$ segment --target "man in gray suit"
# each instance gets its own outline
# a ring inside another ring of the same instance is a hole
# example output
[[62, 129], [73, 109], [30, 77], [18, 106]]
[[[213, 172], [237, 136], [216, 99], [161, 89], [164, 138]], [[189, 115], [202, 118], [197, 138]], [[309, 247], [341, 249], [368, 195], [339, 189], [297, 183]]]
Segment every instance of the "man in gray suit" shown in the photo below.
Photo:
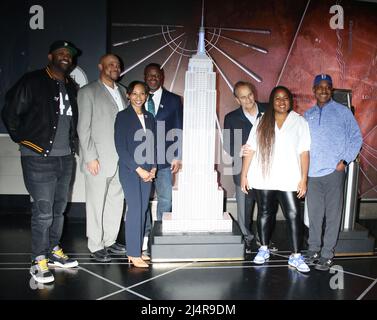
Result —
[[118, 167], [118, 156], [115, 148], [114, 137], [114, 124], [117, 113], [126, 107], [126, 99], [121, 87], [116, 84], [121, 72], [119, 59], [114, 54], [107, 54], [101, 57], [98, 67], [100, 72], [99, 79], [79, 89], [78, 98], [79, 119], [77, 128], [80, 144], [81, 169], [85, 176], [87, 229], [88, 246], [94, 260], [101, 262], [111, 262], [110, 254], [125, 254], [125, 246], [116, 243], [123, 211], [124, 197], [122, 187], [119, 180]]

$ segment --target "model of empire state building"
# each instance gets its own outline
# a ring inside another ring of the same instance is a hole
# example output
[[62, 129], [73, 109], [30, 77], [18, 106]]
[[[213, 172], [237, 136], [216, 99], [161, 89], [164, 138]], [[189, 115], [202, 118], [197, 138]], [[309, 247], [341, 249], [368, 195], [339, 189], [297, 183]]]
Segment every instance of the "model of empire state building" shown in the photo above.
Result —
[[182, 169], [178, 174], [178, 186], [172, 190], [172, 215], [165, 215], [162, 224], [162, 232], [232, 232], [232, 221], [227, 213], [223, 213], [223, 190], [218, 184], [215, 168], [216, 118], [216, 74], [213, 70], [212, 60], [205, 53], [203, 18], [202, 14], [202, 23], [199, 33], [198, 51], [189, 61], [188, 71], [186, 71], [185, 80], [183, 125]]

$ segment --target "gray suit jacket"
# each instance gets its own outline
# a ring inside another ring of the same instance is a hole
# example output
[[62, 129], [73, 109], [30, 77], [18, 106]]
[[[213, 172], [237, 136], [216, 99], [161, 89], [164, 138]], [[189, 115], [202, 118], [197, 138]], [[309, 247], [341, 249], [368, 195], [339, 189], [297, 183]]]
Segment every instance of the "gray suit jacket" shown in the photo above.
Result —
[[[116, 116], [119, 111], [117, 104], [110, 93], [99, 79], [81, 88], [78, 93], [78, 109], [79, 113], [77, 130], [80, 144], [80, 162], [81, 171], [86, 174], [90, 174], [86, 167], [86, 163], [93, 160], [98, 159], [100, 166], [99, 175], [106, 177], [113, 177], [116, 171], [118, 163], [118, 156], [115, 148], [114, 135], [114, 127]], [[126, 108], [127, 102], [123, 88], [118, 85], [123, 101], [123, 108]]]

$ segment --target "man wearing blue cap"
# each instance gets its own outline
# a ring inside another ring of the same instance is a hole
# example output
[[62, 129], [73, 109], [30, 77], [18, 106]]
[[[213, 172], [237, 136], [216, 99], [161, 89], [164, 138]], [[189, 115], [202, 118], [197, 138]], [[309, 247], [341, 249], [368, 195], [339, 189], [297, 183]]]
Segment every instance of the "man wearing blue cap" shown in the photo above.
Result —
[[77, 91], [77, 85], [69, 76], [72, 69], [72, 60], [78, 51], [73, 44], [63, 40], [59, 40], [51, 44], [48, 56], [48, 66], [43, 69], [27, 73], [7, 92], [4, 107], [2, 111], [3, 120], [13, 141], [20, 145], [21, 161], [25, 186], [33, 200], [31, 212], [31, 257], [32, 261], [30, 273], [35, 280], [40, 283], [46, 283], [54, 281], [54, 277], [48, 267], [50, 265], [66, 268], [76, 267], [79, 262], [68, 257], [61, 248], [60, 243], [64, 221], [64, 213], [68, 200], [69, 188], [73, 173], [76, 130], [78, 115], [76, 99]]
[[[345, 172], [347, 165], [355, 159], [362, 145], [362, 136], [358, 125], [350, 109], [332, 100], [332, 78], [326, 74], [320, 74], [315, 77], [313, 85], [313, 92], [317, 101], [316, 105], [309, 109], [304, 115], [309, 124], [311, 139], [310, 162], [308, 183], [307, 200], [309, 220], [309, 232], [307, 262], [316, 262], [315, 270], [326, 271], [331, 267], [340, 227], [342, 209]], [[321, 247], [324, 220], [325, 224], [323, 238], [323, 243]]]

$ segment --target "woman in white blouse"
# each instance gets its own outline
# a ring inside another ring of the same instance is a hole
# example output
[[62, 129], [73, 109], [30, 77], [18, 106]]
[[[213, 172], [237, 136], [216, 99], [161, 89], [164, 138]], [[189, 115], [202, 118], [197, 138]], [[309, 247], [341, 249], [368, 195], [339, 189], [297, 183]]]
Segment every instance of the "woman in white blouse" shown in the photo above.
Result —
[[269, 107], [264, 114], [253, 127], [247, 142], [248, 147], [244, 150], [241, 177], [241, 190], [246, 193], [251, 188], [255, 189], [258, 208], [257, 227], [261, 245], [254, 259], [255, 263], [262, 264], [269, 259], [270, 253], [268, 248], [276, 215], [276, 201], [279, 201], [288, 224], [289, 235], [292, 252], [287, 263], [302, 272], [310, 271], [300, 252], [302, 229], [303, 225], [301, 219], [298, 199], [304, 197], [307, 189], [307, 177], [309, 162], [310, 136], [308, 124], [305, 119], [293, 110], [293, 98], [291, 92], [283, 86], [278, 86], [272, 90], [269, 100]]

